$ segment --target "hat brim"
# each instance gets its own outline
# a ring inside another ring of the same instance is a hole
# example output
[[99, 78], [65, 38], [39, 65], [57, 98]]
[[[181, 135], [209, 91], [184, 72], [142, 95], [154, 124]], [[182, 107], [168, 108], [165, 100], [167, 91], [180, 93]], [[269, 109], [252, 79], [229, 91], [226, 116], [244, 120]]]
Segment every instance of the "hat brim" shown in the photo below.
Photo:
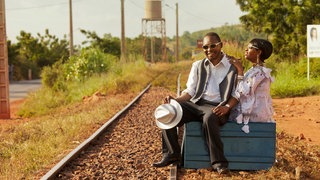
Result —
[[176, 114], [177, 113], [175, 118], [170, 123], [166, 123], [166, 124], [156, 120], [156, 124], [159, 128], [164, 129], [170, 129], [178, 125], [181, 120], [183, 113], [181, 105], [176, 101], [177, 100], [172, 99], [170, 101], [171, 106], [172, 104], [176, 110]]

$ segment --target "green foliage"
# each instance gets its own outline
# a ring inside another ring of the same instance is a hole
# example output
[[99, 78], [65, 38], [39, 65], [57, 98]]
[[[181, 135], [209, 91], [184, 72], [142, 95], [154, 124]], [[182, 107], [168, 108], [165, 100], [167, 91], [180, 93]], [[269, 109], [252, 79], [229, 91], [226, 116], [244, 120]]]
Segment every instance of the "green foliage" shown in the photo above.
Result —
[[[309, 73], [310, 73], [309, 75], [311, 79], [315, 79], [320, 78], [320, 58], [310, 58], [309, 61], [310, 65], [310, 69]], [[307, 73], [308, 73], [307, 69], [308, 63], [307, 65], [308, 61], [307, 58], [302, 58], [297, 64], [296, 62], [296, 67], [294, 73], [297, 76], [303, 77], [307, 77]]]
[[105, 53], [113, 55], [118, 57], [119, 59], [120, 57], [121, 52], [120, 47], [120, 39], [116, 37], [112, 37], [111, 34], [104, 34], [104, 36], [102, 38], [97, 35], [94, 31], [92, 32], [81, 29], [81, 33], [82, 33], [87, 36], [88, 41], [83, 42], [84, 45], [88, 43], [90, 43], [89, 49], [90, 48], [97, 48], [104, 52]]
[[16, 39], [20, 41], [16, 44], [19, 46], [19, 51], [20, 55], [25, 57], [26, 60], [30, 60], [36, 62], [37, 65], [41, 68], [45, 66], [51, 65], [55, 63], [57, 61], [62, 58], [66, 59], [68, 56], [68, 44], [66, 40], [61, 40], [61, 41], [56, 37], [52, 35], [50, 35], [48, 30], [46, 30], [44, 36], [41, 36], [38, 32], [37, 36], [39, 37], [34, 37], [30, 34], [32, 33], [27, 33], [23, 31], [20, 32], [20, 36]]
[[28, 98], [24, 103], [19, 110], [18, 115], [22, 117], [29, 117], [41, 115], [48, 113], [49, 111], [59, 107], [69, 104], [69, 102], [67, 98], [68, 96], [68, 91], [58, 91], [44, 86], [44, 87], [33, 93], [29, 94]]
[[115, 94], [120, 93], [120, 94], [133, 91], [135, 92], [140, 90], [147, 85], [148, 81], [149, 82], [158, 75], [158, 71], [154, 70], [152, 66], [148, 66], [141, 56], [140, 58], [135, 61], [131, 61], [126, 63], [119, 63], [117, 67], [115, 67], [109, 74], [108, 72], [108, 76], [106, 79], [103, 89], [106, 89], [106, 92], [113, 94]]
[[43, 54], [40, 55], [41, 59], [38, 60], [37, 64], [41, 67], [45, 66], [49, 66], [60, 60], [61, 60], [65, 61], [69, 56], [69, 52], [68, 48], [69, 46], [69, 42], [65, 39], [59, 40], [56, 36], [49, 34], [49, 30], [46, 29], [44, 35], [37, 34], [40, 44], [43, 48], [44, 50]]
[[24, 31], [20, 31], [20, 36], [17, 37], [18, 43], [16, 44], [11, 43], [11, 41], [8, 41], [8, 54], [9, 64], [14, 66], [14, 80], [27, 79], [29, 78], [29, 70], [32, 70], [32, 78], [39, 78], [42, 68], [46, 66], [50, 66], [57, 61], [61, 60], [65, 60], [68, 56], [68, 43], [66, 39], [60, 40], [55, 36], [50, 35], [48, 30], [46, 30], [44, 35], [37, 34], [37, 37], [32, 36], [31, 34]]
[[144, 49], [144, 37], [141, 35], [133, 39], [127, 38], [126, 39], [126, 47], [127, 53], [129, 56], [135, 54], [143, 55]]
[[238, 43], [239, 45], [243, 45], [247, 43], [248, 41], [254, 37], [258, 37], [265, 38], [268, 36], [264, 33], [258, 33], [250, 31], [248, 31], [241, 25], [225, 25], [220, 27], [203, 30], [191, 33], [190, 33], [186, 31], [180, 38], [181, 46], [182, 49], [188, 47], [192, 46], [190, 47], [196, 48], [197, 44], [197, 40], [202, 40], [204, 35], [209, 32], [214, 32], [218, 33], [223, 42], [234, 43]]
[[[162, 55], [163, 57], [162, 50], [162, 39], [158, 37], [147, 37], [144, 41], [146, 49], [145, 47], [146, 52], [144, 52], [146, 57], [146, 60], [153, 63], [162, 61]], [[152, 53], [153, 50], [153, 55]]]
[[[113, 55], [119, 58], [120, 59], [121, 52], [120, 45], [120, 40], [118, 37], [114, 37], [113, 38], [111, 34], [105, 34], [101, 37], [96, 34], [96, 32], [92, 32], [81, 29], [81, 33], [82, 33], [87, 37], [86, 41], [82, 42], [83, 45], [90, 45], [85, 48], [88, 49], [92, 49], [90, 48], [99, 49], [104, 53]], [[127, 56], [138, 55], [143, 55], [145, 50], [150, 53], [151, 44], [150, 43], [150, 38], [146, 38], [141, 35], [137, 37], [132, 39], [130, 38], [126, 38], [126, 54]], [[155, 51], [154, 52], [156, 56], [155, 59], [161, 60], [161, 39], [159, 38], [155, 38], [154, 47]], [[131, 57], [126, 57], [129, 58], [133, 58]], [[149, 58], [150, 60], [150, 57], [146, 57]], [[137, 59], [133, 60], [136, 61]]]
[[190, 48], [186, 48], [182, 50], [182, 54], [181, 55], [183, 60], [188, 60], [192, 59], [192, 52], [193, 48], [189, 47]]
[[306, 26], [309, 24], [316, 24], [320, 22], [320, 4], [318, 0], [280, 0], [268, 1], [246, 0], [236, 0], [237, 4], [239, 4], [241, 10], [248, 13], [240, 18], [241, 23], [248, 29], [254, 32], [262, 32], [270, 35], [274, 48], [274, 53], [278, 55], [280, 59], [298, 60], [299, 55], [305, 55], [306, 49]]
[[307, 81], [306, 79], [308, 78], [304, 77], [302, 78], [294, 77], [282, 74], [282, 75], [277, 76], [276, 80], [273, 86], [271, 91], [272, 93], [272, 97], [277, 98], [286, 98], [290, 97], [307, 96], [318, 94], [320, 93], [319, 88], [320, 90], [320, 85], [319, 80], [313, 80]]
[[99, 74], [107, 72], [115, 63], [118, 59], [118, 58], [112, 55], [103, 53], [103, 52], [98, 49], [94, 49], [93, 48], [89, 49], [84, 49], [82, 50], [80, 55], [78, 56], [72, 56], [65, 65], [66, 67], [66, 72], [65, 70], [67, 80], [73, 80], [82, 81], [87, 78], [93, 75], [94, 74]]
[[[273, 97], [278, 97], [282, 98], [286, 97], [307, 96], [318, 94], [320, 94], [320, 84], [319, 77], [311, 76], [310, 80], [307, 80], [307, 68], [306, 64], [302, 60], [297, 63], [290, 63], [286, 62], [278, 63], [276, 69], [275, 80], [271, 87], [271, 93]], [[311, 65], [313, 67], [318, 63], [312, 62]], [[318, 65], [317, 69], [319, 70], [320, 68]]]
[[46, 87], [48, 87], [55, 91], [65, 91], [66, 89], [66, 79], [64, 75], [65, 73], [65, 69], [63, 63], [62, 65], [62, 61], [57, 61], [52, 67], [48, 66], [43, 68], [41, 75], [42, 84]]
[[113, 67], [118, 59], [112, 55], [106, 54], [97, 49], [82, 49], [80, 56], [73, 56], [68, 60], [64, 64], [62, 60], [57, 62], [51, 67], [50, 66], [43, 68], [41, 76], [43, 85], [57, 92], [68, 92], [68, 86], [70, 86], [66, 84], [71, 84], [75, 81], [80, 81], [84, 82], [87, 79], [95, 75], [99, 76], [103, 73], [107, 73], [111, 69], [115, 69], [111, 67]]

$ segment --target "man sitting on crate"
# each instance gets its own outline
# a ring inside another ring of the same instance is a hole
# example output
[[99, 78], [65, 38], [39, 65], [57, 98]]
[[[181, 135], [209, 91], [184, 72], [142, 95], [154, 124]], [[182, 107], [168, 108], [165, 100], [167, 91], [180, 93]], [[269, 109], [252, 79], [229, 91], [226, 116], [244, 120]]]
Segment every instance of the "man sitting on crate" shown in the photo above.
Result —
[[[203, 50], [206, 56], [205, 59], [194, 62], [191, 69], [187, 83], [187, 87], [180, 96], [174, 99], [172, 96], [167, 96], [164, 101], [165, 104], [158, 107], [155, 112], [155, 116], [157, 120], [157, 125], [162, 129], [162, 153], [163, 157], [161, 161], [153, 164], [154, 167], [164, 167], [174, 163], [179, 163], [181, 159], [180, 147], [178, 141], [178, 137], [176, 127], [180, 126], [191, 121], [200, 121], [203, 125], [203, 129], [209, 150], [210, 158], [212, 164], [212, 168], [220, 174], [228, 173], [228, 162], [224, 156], [223, 145], [220, 135], [220, 126], [226, 123], [231, 108], [235, 106], [238, 102], [234, 94], [237, 78], [237, 73], [236, 68], [230, 63], [226, 54], [221, 51], [223, 45], [218, 34], [213, 32], [204, 35], [203, 44]], [[169, 116], [173, 121], [167, 121]], [[172, 106], [171, 109], [167, 106]]]

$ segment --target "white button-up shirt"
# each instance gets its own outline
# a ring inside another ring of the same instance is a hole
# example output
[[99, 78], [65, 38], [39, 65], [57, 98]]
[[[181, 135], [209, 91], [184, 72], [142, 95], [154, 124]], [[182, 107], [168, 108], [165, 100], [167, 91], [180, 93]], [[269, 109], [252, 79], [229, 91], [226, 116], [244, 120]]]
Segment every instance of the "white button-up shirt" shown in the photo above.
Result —
[[[202, 98], [209, 101], [213, 102], [220, 103], [221, 101], [219, 86], [219, 85], [223, 80], [226, 76], [228, 72], [231, 65], [226, 57], [225, 53], [222, 59], [217, 65], [213, 65], [207, 58], [205, 61], [209, 61], [210, 68], [210, 72], [207, 84]], [[183, 93], [187, 93], [191, 96], [194, 96], [196, 91], [196, 87], [199, 80], [198, 74], [197, 73], [198, 67], [200, 64], [202, 60], [198, 60], [192, 64], [192, 66], [188, 79], [186, 86], [188, 87], [183, 91]], [[235, 97], [235, 93], [233, 88], [232, 92], [232, 96]]]

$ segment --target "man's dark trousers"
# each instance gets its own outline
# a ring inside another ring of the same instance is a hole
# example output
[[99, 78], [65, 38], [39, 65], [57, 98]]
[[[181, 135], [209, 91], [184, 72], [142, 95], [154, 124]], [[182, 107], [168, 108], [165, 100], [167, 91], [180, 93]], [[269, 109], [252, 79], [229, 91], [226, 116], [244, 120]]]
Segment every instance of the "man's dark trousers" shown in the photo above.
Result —
[[[178, 126], [182, 126], [185, 123], [193, 121], [197, 121], [202, 122], [203, 131], [205, 136], [209, 151], [210, 157], [211, 162], [214, 168], [218, 167], [227, 167], [228, 163], [224, 155], [223, 146], [220, 135], [220, 127], [227, 122], [227, 116], [218, 117], [214, 114], [212, 110], [215, 106], [220, 103], [212, 103], [205, 101], [201, 100], [195, 104], [189, 101], [180, 103], [183, 110], [183, 115], [181, 120]], [[180, 156], [180, 150], [181, 152], [180, 146], [178, 142], [178, 137], [176, 127], [162, 131], [162, 149], [163, 155], [174, 156]]]

